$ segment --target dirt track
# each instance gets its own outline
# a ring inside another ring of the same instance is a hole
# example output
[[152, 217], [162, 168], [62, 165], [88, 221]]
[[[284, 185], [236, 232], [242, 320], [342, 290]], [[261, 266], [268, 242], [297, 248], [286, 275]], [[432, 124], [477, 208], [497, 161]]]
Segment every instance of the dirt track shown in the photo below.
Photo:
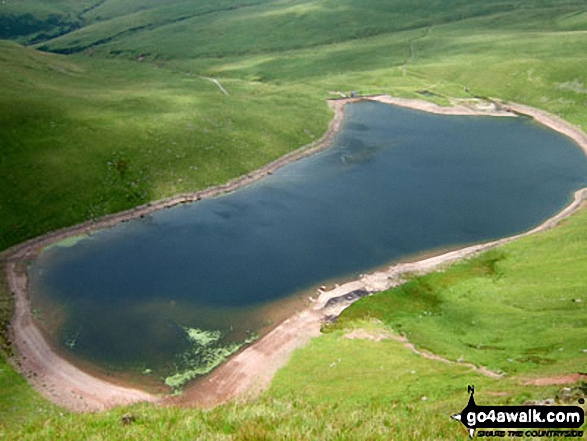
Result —
[[[319, 141], [289, 154], [258, 170], [221, 186], [152, 203], [121, 213], [48, 234], [16, 246], [2, 253], [0, 258], [5, 264], [6, 275], [10, 288], [16, 299], [16, 309], [11, 328], [11, 340], [19, 355], [12, 361], [34, 387], [50, 400], [74, 411], [95, 411], [139, 401], [148, 401], [169, 404], [212, 406], [231, 399], [254, 396], [266, 387], [277, 370], [286, 363], [293, 351], [318, 335], [323, 317], [337, 315], [352, 302], [342, 301], [326, 307], [328, 300], [359, 290], [374, 292], [384, 290], [401, 283], [402, 274], [433, 271], [460, 259], [472, 256], [484, 250], [552, 227], [584, 205], [587, 189], [577, 192], [573, 203], [562, 212], [530, 232], [485, 244], [476, 245], [412, 263], [403, 263], [363, 276], [360, 280], [347, 283], [327, 292], [322, 292], [311, 307], [285, 321], [266, 336], [232, 358], [208, 376], [193, 383], [181, 398], [159, 398], [135, 389], [125, 388], [88, 375], [54, 353], [33, 321], [28, 300], [26, 266], [42, 248], [60, 240], [110, 226], [164, 208], [232, 191], [257, 180], [286, 164], [328, 147], [342, 124], [344, 104], [365, 98], [329, 101], [336, 113], [327, 132]], [[575, 127], [545, 112], [518, 104], [460, 105], [449, 109], [426, 102], [379, 96], [370, 99], [442, 114], [515, 116], [510, 112], [529, 114], [542, 123], [571, 137], [587, 152], [587, 135]]]

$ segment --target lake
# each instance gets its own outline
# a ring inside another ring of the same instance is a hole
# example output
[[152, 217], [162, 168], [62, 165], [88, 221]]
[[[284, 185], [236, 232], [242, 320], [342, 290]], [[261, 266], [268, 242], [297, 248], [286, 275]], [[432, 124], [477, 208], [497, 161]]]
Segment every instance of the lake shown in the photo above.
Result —
[[272, 175], [232, 193], [163, 210], [44, 250], [29, 269], [33, 313], [53, 345], [69, 358], [91, 364], [108, 373], [133, 373], [151, 383], [167, 379], [167, 384], [176, 386], [206, 371], [304, 305], [311, 290], [327, 281], [352, 278], [370, 269], [423, 252], [510, 236], [530, 229], [564, 208], [571, 200], [574, 191], [587, 185], [587, 162], [581, 149], [572, 140], [527, 118], [438, 115], [369, 101], [346, 105], [343, 126], [329, 149], [285, 166]]

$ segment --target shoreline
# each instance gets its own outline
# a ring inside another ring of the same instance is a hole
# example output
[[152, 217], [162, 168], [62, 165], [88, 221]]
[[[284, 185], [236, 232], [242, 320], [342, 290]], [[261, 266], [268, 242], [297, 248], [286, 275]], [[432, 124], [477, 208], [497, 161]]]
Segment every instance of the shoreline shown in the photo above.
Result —
[[191, 193], [183, 194], [144, 204], [118, 213], [110, 214], [95, 220], [86, 221], [80, 224], [53, 231], [16, 245], [0, 253], [0, 263], [7, 263], [13, 261], [21, 261], [33, 259], [40, 250], [59, 241], [77, 236], [82, 236], [97, 230], [108, 228], [163, 209], [186, 203], [194, 202], [232, 192], [257, 181], [268, 175], [285, 165], [316, 153], [329, 147], [334, 137], [340, 129], [344, 116], [343, 108], [345, 103], [329, 101], [329, 105], [334, 111], [334, 115], [325, 134], [319, 139], [307, 145], [288, 153], [263, 167], [231, 180], [227, 183], [211, 187]]
[[[350, 301], [343, 298], [356, 291], [379, 292], [402, 283], [401, 274], [430, 272], [485, 250], [552, 227], [581, 208], [587, 199], [587, 188], [576, 192], [574, 201], [563, 210], [537, 227], [527, 232], [483, 244], [474, 245], [410, 263], [399, 263], [363, 276], [358, 280], [345, 283], [329, 291], [319, 291], [319, 296], [310, 307], [287, 319], [262, 338], [234, 356], [206, 376], [192, 382], [181, 397], [157, 396], [135, 389], [119, 386], [88, 374], [59, 356], [52, 350], [33, 320], [28, 293], [27, 265], [43, 248], [62, 240], [116, 225], [158, 210], [231, 192], [271, 174], [280, 167], [329, 147], [342, 126], [345, 104], [370, 100], [440, 114], [455, 115], [515, 116], [520, 113], [531, 116], [539, 122], [571, 138], [587, 153], [587, 135], [579, 129], [563, 120], [546, 112], [523, 105], [495, 101], [444, 107], [425, 101], [378, 95], [376, 96], [329, 100], [328, 105], [334, 109], [334, 115], [325, 134], [318, 140], [286, 155], [257, 170], [218, 186], [149, 203], [126, 211], [45, 234], [10, 248], [0, 254], [9, 287], [15, 298], [15, 310], [9, 332], [10, 340], [18, 355], [11, 359], [12, 363], [37, 391], [54, 403], [77, 412], [97, 411], [142, 401], [170, 405], [211, 407], [233, 399], [244, 399], [256, 396], [266, 388], [279, 368], [285, 365], [294, 350], [304, 345], [312, 338], [319, 335], [322, 322], [329, 317], [338, 315], [360, 296], [350, 296]], [[327, 305], [328, 300], [339, 299]]]
[[[473, 257], [482, 252], [533, 234], [554, 228], [560, 222], [579, 210], [587, 206], [587, 187], [575, 192], [574, 200], [563, 210], [530, 231], [489, 242], [470, 246], [409, 263], [398, 263], [362, 276], [360, 279], [345, 283], [327, 291], [319, 291], [319, 297], [313, 300], [313, 305], [288, 319], [260, 340], [228, 360], [208, 375], [188, 385], [181, 397], [169, 397], [161, 402], [168, 405], [194, 406], [208, 408], [236, 399], [244, 401], [256, 397], [267, 388], [276, 372], [287, 363], [294, 350], [302, 347], [314, 337], [319, 336], [322, 324], [330, 318], [340, 315], [342, 311], [365, 295], [356, 293], [366, 292], [370, 295], [398, 286], [406, 281], [401, 277], [406, 274], [424, 274], [442, 269], [458, 261]], [[468, 366], [484, 375], [498, 376], [484, 367], [456, 362]], [[442, 358], [433, 354], [428, 354], [438, 359]], [[404, 343], [412, 345], [406, 338]]]

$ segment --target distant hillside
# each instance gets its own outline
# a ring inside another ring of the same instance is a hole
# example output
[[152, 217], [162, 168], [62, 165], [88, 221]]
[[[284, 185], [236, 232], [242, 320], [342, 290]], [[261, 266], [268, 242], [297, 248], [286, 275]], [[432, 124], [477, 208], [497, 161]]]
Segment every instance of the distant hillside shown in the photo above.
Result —
[[103, 0], [93, 3], [61, 0], [56, 2], [34, 2], [26, 4], [9, 2], [0, 11], [0, 38], [15, 38], [26, 43], [35, 43], [43, 50], [62, 53], [73, 53], [88, 51], [131, 57], [144, 56], [167, 58], [220, 57], [312, 47], [452, 22], [460, 21], [467, 18], [511, 13], [513, 21], [526, 19], [525, 11], [536, 9], [543, 16], [555, 16], [566, 13], [573, 13], [586, 6], [582, 0], [547, 1], [543, 0], [485, 0], [481, 1], [461, 0], [428, 1], [422, 0], [291, 0], [283, 1], [261, 0], [174, 0], [163, 2], [151, 0]]
[[[453, 0], [432, 3], [401, 0], [391, 1], [382, 0], [352, 1], [317, 1], [297, 0], [282, 2], [251, 0], [246, 1], [223, 0], [218, 2], [198, 3], [181, 1], [137, 12], [131, 11], [123, 12], [43, 44], [42, 49], [67, 53], [83, 51], [90, 48], [115, 54], [137, 55], [141, 53], [154, 56], [186, 58], [208, 56], [215, 57], [310, 47], [457, 20], [467, 17], [511, 10], [516, 7], [509, 3], [493, 0], [484, 2], [472, 8], [469, 1]], [[100, 17], [101, 7], [92, 11], [93, 17]]]
[[34, 0], [21, 1], [13, 0], [5, 0], [0, 3], [0, 39], [15, 39], [21, 42], [28, 42], [43, 41], [67, 33], [84, 26], [85, 22], [82, 16], [95, 6], [92, 1], [63, 0], [42, 1]]

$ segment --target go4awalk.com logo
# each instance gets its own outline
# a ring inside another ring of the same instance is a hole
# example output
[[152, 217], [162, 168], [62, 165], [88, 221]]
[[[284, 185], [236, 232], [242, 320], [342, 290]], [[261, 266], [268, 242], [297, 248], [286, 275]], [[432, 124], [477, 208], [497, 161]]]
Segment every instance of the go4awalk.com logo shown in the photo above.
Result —
[[[584, 423], [584, 410], [578, 406], [546, 406], [540, 405], [518, 406], [479, 406], [475, 403], [473, 386], [469, 386], [468, 391], [470, 395], [468, 404], [461, 412], [452, 416], [452, 418], [461, 422], [469, 431], [469, 436], [473, 438], [477, 429], [479, 437], [491, 436], [496, 437], [583, 437], [583, 431], [573, 430], [581, 427]], [[585, 403], [582, 398], [580, 404]], [[549, 429], [547, 430], [535, 430], [537, 429]]]

